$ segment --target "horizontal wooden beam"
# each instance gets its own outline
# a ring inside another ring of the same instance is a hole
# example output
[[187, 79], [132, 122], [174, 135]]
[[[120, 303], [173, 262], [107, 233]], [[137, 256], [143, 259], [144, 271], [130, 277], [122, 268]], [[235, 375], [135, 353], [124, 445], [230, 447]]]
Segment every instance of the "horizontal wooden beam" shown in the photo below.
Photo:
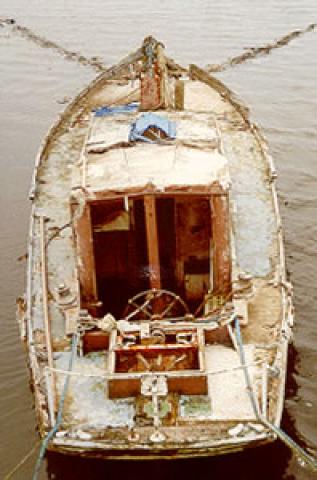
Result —
[[136, 187], [119, 190], [91, 191], [86, 193], [86, 200], [92, 204], [102, 201], [114, 199], [126, 196], [130, 198], [137, 197], [141, 197], [147, 194], [154, 194], [157, 198], [162, 197], [168, 197], [179, 195], [186, 195], [190, 196], [193, 195], [210, 197], [210, 195], [226, 195], [227, 191], [219, 182], [215, 182], [208, 185], [172, 185], [167, 187], [163, 190], [157, 188], [152, 184], [148, 184], [140, 187]]

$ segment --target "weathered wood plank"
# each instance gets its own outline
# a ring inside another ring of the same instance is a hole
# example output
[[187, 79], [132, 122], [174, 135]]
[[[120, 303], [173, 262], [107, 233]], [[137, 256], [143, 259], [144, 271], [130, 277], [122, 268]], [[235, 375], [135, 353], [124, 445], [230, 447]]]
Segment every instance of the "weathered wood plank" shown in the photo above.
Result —
[[158, 234], [157, 225], [156, 206], [155, 204], [156, 200], [154, 195], [145, 195], [144, 200], [145, 213], [146, 223], [147, 245], [148, 252], [149, 270], [150, 282], [151, 288], [161, 288], [160, 262], [159, 255], [159, 251]]
[[79, 280], [80, 282], [82, 306], [87, 308], [91, 304], [95, 305], [98, 300], [97, 290], [96, 273], [93, 243], [93, 237], [91, 221], [91, 213], [89, 204], [85, 203], [82, 213], [77, 219], [75, 214], [73, 215], [74, 221], [76, 245], [78, 261]]
[[216, 78], [207, 73], [206, 71], [193, 64], [189, 65], [189, 75], [192, 80], [198, 80], [208, 85], [219, 93], [223, 97], [230, 102], [235, 109], [239, 112], [245, 122], [249, 123], [249, 110], [237, 97], [233, 92], [220, 81]]
[[230, 239], [229, 210], [229, 204], [228, 195], [214, 195], [212, 198], [212, 210], [213, 208], [212, 216], [214, 252], [213, 265], [213, 290], [219, 294], [227, 294], [231, 289], [231, 262]]
[[175, 95], [174, 106], [175, 110], [181, 111], [184, 110], [184, 98], [185, 86], [184, 81], [180, 80], [176, 80], [175, 83]]
[[[45, 343], [47, 354], [47, 362], [50, 369], [54, 367], [53, 355], [52, 342], [51, 321], [49, 311], [48, 288], [47, 254], [46, 248], [47, 244], [46, 242], [45, 227], [45, 218], [41, 215], [39, 219], [40, 235], [40, 244], [41, 266], [42, 294], [43, 315], [44, 319], [45, 339]], [[56, 383], [55, 374], [52, 372], [52, 408], [57, 410], [56, 397]]]

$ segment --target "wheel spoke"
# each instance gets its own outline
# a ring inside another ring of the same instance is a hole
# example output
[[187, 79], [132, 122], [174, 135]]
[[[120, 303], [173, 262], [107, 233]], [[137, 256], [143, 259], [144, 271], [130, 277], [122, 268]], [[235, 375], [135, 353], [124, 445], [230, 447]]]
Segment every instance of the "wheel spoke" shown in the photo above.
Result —
[[125, 317], [126, 320], [129, 320], [142, 311], [150, 320], [152, 317], [152, 315], [146, 308], [149, 304], [151, 301], [151, 299], [149, 299], [141, 305], [136, 304], [133, 300], [130, 300], [129, 303], [131, 305], [136, 308], [135, 309], [135, 310]]
[[161, 315], [163, 319], [165, 315], [166, 316], [169, 313], [176, 303], [178, 299], [177, 297], [174, 297], [172, 301], [170, 303], [161, 314]]
[[[162, 289], [152, 289], [141, 292], [128, 300], [128, 304], [124, 312], [129, 311], [129, 307], [136, 309], [124, 316], [124, 320], [130, 320], [139, 314], [143, 314], [146, 318], [139, 318], [139, 320], [147, 320], [162, 319], [168, 315], [177, 304], [182, 307], [185, 313], [189, 313], [189, 309], [188, 307], [181, 297], [170, 291]], [[156, 301], [165, 296], [166, 298], [163, 304], [155, 304]], [[147, 307], [154, 311], [153, 314]], [[143, 299], [143, 303], [139, 304], [138, 302], [142, 302]], [[153, 304], [157, 307], [155, 309]], [[156, 310], [162, 310], [160, 312]]]

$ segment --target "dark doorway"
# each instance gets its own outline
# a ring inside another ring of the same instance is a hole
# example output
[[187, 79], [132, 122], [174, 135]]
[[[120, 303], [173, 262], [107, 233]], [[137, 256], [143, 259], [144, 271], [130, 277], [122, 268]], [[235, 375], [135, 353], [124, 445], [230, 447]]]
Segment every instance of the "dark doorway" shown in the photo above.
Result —
[[121, 317], [127, 303], [128, 299], [140, 291], [148, 288], [148, 273], [144, 211], [143, 200], [129, 201], [127, 206], [123, 198], [112, 201], [101, 202], [92, 206], [92, 218], [95, 262], [98, 297], [103, 305], [101, 314], [112, 313], [117, 319]]
[[175, 218], [175, 200], [172, 198], [162, 198], [156, 200], [157, 218], [157, 224], [159, 244], [159, 252], [161, 272], [161, 288], [176, 292], [175, 260], [176, 252]]

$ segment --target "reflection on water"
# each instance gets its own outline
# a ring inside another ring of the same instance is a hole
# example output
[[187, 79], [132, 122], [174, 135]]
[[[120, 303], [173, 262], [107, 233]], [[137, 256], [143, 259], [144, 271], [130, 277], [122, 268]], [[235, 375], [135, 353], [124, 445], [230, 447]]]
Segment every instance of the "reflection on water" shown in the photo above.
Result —
[[[268, 138], [279, 175], [278, 183], [285, 234], [288, 266], [294, 286], [297, 315], [294, 342], [296, 348], [291, 355], [286, 406], [283, 427], [302, 444], [317, 452], [317, 364], [315, 320], [317, 316], [316, 288], [317, 268], [317, 167], [317, 115], [316, 81], [317, 75], [317, 32], [311, 32], [269, 55], [218, 75], [247, 102]], [[23, 292], [25, 265], [15, 260], [26, 252], [29, 209], [27, 197], [35, 156], [42, 137], [58, 113], [65, 98], [73, 96], [94, 78], [95, 72], [77, 62], [67, 62], [52, 49], [43, 49], [0, 26], [0, 141], [1, 163], [0, 214], [1, 277], [0, 286], [1, 309], [0, 390], [1, 434], [0, 479], [29, 451], [37, 440], [26, 366], [14, 316], [15, 298]], [[316, 5], [314, 0], [251, 2], [247, 0], [215, 2], [201, 0], [162, 2], [94, 0], [87, 2], [57, 0], [50, 2], [12, 0], [2, 5], [1, 16], [12, 17], [40, 36], [49, 39], [71, 52], [81, 52], [86, 59], [98, 56], [105, 65], [112, 64], [139, 45], [144, 37], [151, 34], [164, 42], [170, 55], [180, 63], [215, 64], [240, 54], [245, 46], [270, 44], [288, 32], [301, 29], [316, 21]], [[131, 464], [90, 461], [51, 455], [48, 468], [51, 478], [66, 479], [120, 478], [165, 477], [229, 478], [233, 473], [237, 479], [285, 479], [310, 480], [313, 475], [301, 468], [290, 452], [280, 443], [256, 450], [227, 457], [177, 462], [135, 463]], [[16, 478], [31, 479], [35, 457], [19, 470]]]
[[[225, 457], [220, 457], [172, 461], [136, 462], [121, 462], [81, 459], [75, 461], [64, 456], [49, 454], [48, 470], [50, 478], [58, 480], [66, 479], [73, 480], [80, 478], [89, 478], [89, 480], [96, 480], [102, 478], [128, 478], [132, 480], [144, 480], [150, 478], [154, 480], [174, 480], [181, 477], [186, 478], [194, 476], [196, 480], [200, 480], [208, 478], [230, 479], [233, 475], [236, 480], [280, 480], [283, 476], [291, 455], [285, 446], [278, 444], [248, 451]], [[295, 478], [289, 475], [288, 480]]]

